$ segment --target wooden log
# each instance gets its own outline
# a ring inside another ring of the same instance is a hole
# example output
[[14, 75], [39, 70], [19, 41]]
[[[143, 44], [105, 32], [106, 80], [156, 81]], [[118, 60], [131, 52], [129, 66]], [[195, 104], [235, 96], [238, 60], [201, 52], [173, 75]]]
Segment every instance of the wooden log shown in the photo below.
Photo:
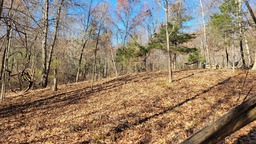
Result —
[[216, 121], [205, 127], [195, 134], [189, 138], [185, 140], [182, 144], [202, 144], [200, 143], [209, 144], [216, 143], [233, 133], [250, 123], [255, 120], [256, 120], [256, 96], [254, 96], [249, 99], [233, 109], [223, 116]]

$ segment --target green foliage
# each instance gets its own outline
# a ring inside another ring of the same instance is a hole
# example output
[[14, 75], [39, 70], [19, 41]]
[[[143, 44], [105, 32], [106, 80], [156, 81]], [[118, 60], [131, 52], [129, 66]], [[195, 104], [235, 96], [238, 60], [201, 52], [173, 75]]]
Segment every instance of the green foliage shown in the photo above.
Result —
[[138, 46], [137, 48], [136, 44], [132, 43], [128, 43], [126, 47], [119, 48], [117, 51], [116, 57], [117, 61], [118, 62], [122, 64], [126, 64], [130, 61], [135, 57], [136, 57], [136, 56], [139, 51]]
[[[191, 51], [190, 48], [186, 47], [182, 47], [179, 45], [185, 43], [195, 38], [195, 36], [194, 34], [190, 34], [184, 33], [181, 31], [181, 27], [176, 25], [172, 25], [171, 23], [168, 23], [168, 30], [170, 34], [169, 36], [170, 44], [171, 51], [176, 52], [184, 53], [188, 53]], [[166, 32], [165, 25], [162, 25], [160, 28], [160, 29], [159, 33], [155, 33], [153, 38], [151, 38], [149, 44], [147, 45], [151, 48], [155, 48], [159, 49], [166, 50]]]
[[204, 60], [205, 59], [200, 56], [200, 50], [197, 50], [196, 48], [196, 50], [189, 54], [188, 59], [188, 61], [193, 63], [196, 62], [203, 62]]
[[220, 7], [219, 8], [220, 12], [222, 13], [229, 14], [227, 13], [232, 14], [233, 14], [237, 13], [237, 9], [235, 8], [239, 5], [236, 3], [236, 0], [224, 0]]
[[51, 64], [53, 68], [59, 68], [60, 64], [60, 61], [56, 58], [54, 59], [52, 59], [52, 64]]
[[[214, 13], [210, 18], [208, 25], [210, 28], [210, 37], [214, 38], [219, 43], [216, 44], [220, 44], [219, 42], [221, 41], [228, 44], [232, 37], [232, 35], [238, 28], [236, 24], [236, 14], [238, 13], [237, 4], [235, 0], [224, 0], [220, 6], [219, 8], [220, 12], [218, 13]], [[226, 41], [223, 41], [224, 39]], [[219, 45], [218, 47], [220, 47]]]
[[147, 57], [147, 56], [149, 53], [151, 49], [150, 47], [145, 46], [141, 45], [135, 41], [133, 42], [128, 42], [126, 47], [120, 48], [117, 50], [117, 62], [124, 64], [126, 64], [133, 61], [136, 61], [137, 58], [142, 57]]
[[229, 15], [224, 13], [222, 14], [213, 14], [211, 17], [210, 24], [209, 22], [210, 26], [214, 29], [212, 30], [217, 30], [221, 32], [221, 31], [224, 32], [230, 30], [232, 21], [232, 17]]
[[233, 31], [236, 29], [236, 18], [235, 18], [238, 12], [236, 0], [224, 0], [220, 6], [219, 8], [220, 12], [221, 13], [216, 13], [211, 16], [210, 19], [209, 25], [212, 29], [210, 30], [216, 30], [221, 33]]
[[[188, 53], [191, 51], [190, 48], [186, 47], [180, 45], [187, 42], [188, 42], [194, 38], [195, 38], [195, 35], [193, 34], [189, 34], [184, 32], [184, 29], [187, 28], [185, 25], [187, 21], [191, 20], [192, 19], [190, 15], [185, 11], [188, 10], [184, 7], [183, 7], [182, 3], [176, 3], [172, 5], [171, 10], [172, 8], [171, 19], [172, 23], [169, 22], [168, 24], [168, 28], [170, 45], [170, 50], [175, 53]], [[158, 33], [155, 33], [153, 38], [151, 38], [148, 45], [150, 48], [154, 48], [161, 49], [166, 51], [166, 25], [161, 25], [161, 26]]]

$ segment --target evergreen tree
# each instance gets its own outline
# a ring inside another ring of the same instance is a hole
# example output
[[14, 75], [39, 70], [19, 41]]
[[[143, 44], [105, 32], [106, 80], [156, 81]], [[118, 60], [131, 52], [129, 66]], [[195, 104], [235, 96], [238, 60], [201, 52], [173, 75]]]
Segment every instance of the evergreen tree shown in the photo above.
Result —
[[[168, 23], [169, 43], [171, 56], [171, 60], [174, 64], [176, 61], [176, 55], [182, 53], [188, 53], [196, 50], [194, 49], [196, 48], [189, 48], [182, 45], [183, 44], [195, 38], [195, 35], [184, 32], [184, 31], [187, 27], [184, 25], [192, 18], [186, 12], [186, 8], [182, 5], [182, 1], [181, 3], [177, 3], [173, 4], [170, 8], [171, 12], [170, 14], [171, 18], [171, 22], [168, 22]], [[166, 27], [165, 25], [161, 25], [158, 33], [155, 33], [151, 39], [150, 40], [148, 46], [150, 49], [155, 48], [163, 50], [167, 52], [166, 47]]]
[[[238, 16], [242, 14], [241, 13], [239, 9], [239, 3], [235, 0], [224, 0], [220, 6], [219, 9], [220, 13], [214, 13], [210, 18], [209, 24], [208, 25], [210, 28], [210, 37], [215, 38], [218, 43], [216, 44], [220, 44], [221, 41], [223, 45], [216, 45], [219, 47], [225, 47], [226, 56], [227, 64], [228, 66], [229, 60], [229, 56], [227, 48], [227, 44], [230, 47], [231, 43], [235, 43], [235, 40], [238, 39], [240, 43], [240, 52], [243, 65], [241, 66], [244, 67], [245, 63], [243, 51], [242, 37], [243, 33], [242, 31], [243, 27], [242, 23], [239, 19]], [[238, 37], [235, 37], [235, 33], [236, 35]]]
[[[169, 28], [170, 36], [169, 36], [171, 52], [174, 53], [188, 53], [192, 51], [194, 51], [195, 50], [187, 47], [182, 46], [181, 44], [188, 42], [194, 38], [195, 38], [195, 35], [193, 34], [184, 33], [181, 31], [181, 27], [180, 27], [176, 25], [172, 25], [170, 22], [168, 28]], [[148, 46], [150, 48], [155, 48], [163, 50], [166, 50], [165, 44], [166, 46], [165, 31], [165, 27], [163, 24], [160, 28], [159, 33], [155, 33], [153, 37], [153, 38], [150, 39]]]

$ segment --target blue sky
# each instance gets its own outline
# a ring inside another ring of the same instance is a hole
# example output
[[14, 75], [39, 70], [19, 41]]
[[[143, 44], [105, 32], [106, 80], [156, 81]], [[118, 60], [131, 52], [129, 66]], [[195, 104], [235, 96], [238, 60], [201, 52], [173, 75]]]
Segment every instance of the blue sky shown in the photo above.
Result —
[[[200, 18], [202, 17], [195, 16], [195, 11], [199, 5], [196, 4], [200, 1], [196, 0], [192, 1], [191, 0], [187, 0], [185, 1], [186, 5], [186, 6], [190, 12], [190, 13], [193, 18], [193, 19], [187, 22], [186, 24], [188, 27], [188, 31], [192, 31], [200, 28], [202, 26], [200, 26], [201, 21]], [[165, 21], [165, 18], [164, 11], [160, 8], [159, 7], [158, 14], [159, 12], [158, 17], [158, 21], [160, 22]], [[151, 0], [141, 0], [142, 4], [143, 2], [147, 2], [149, 6], [149, 7], [153, 8], [151, 7], [156, 7], [157, 5]], [[110, 3], [112, 8], [115, 9], [115, 8], [117, 4], [117, 0], [105, 0]], [[102, 0], [98, 0], [100, 1]]]

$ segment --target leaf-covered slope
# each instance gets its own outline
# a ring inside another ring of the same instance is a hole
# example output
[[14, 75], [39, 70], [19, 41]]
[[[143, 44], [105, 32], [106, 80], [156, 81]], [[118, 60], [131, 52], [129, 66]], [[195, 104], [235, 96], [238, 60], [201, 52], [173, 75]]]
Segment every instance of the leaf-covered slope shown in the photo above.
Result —
[[[92, 90], [90, 82], [85, 82], [69, 85], [65, 85], [61, 86], [59, 91], [53, 92], [48, 89], [35, 91], [23, 96], [10, 96], [6, 101], [0, 105], [0, 143], [23, 143], [27, 142], [36, 143], [83, 143], [81, 142], [99, 143], [177, 143], [181, 142], [206, 125], [215, 120], [234, 107], [240, 104], [251, 88], [250, 96], [256, 93], [256, 88], [252, 87], [256, 82], [256, 73], [249, 73], [248, 76], [242, 71], [234, 73], [224, 70], [191, 70], [189, 71], [178, 71], [174, 73], [174, 82], [171, 84], [166, 83], [167, 73], [162, 72], [146, 73], [127, 75], [112, 79], [108, 79], [95, 83]], [[255, 136], [255, 127], [255, 122], [226, 139], [226, 143], [232, 143], [239, 140], [239, 136], [250, 131], [254, 133], [249, 133]], [[246, 137], [247, 141], [252, 141], [253, 137]]]

